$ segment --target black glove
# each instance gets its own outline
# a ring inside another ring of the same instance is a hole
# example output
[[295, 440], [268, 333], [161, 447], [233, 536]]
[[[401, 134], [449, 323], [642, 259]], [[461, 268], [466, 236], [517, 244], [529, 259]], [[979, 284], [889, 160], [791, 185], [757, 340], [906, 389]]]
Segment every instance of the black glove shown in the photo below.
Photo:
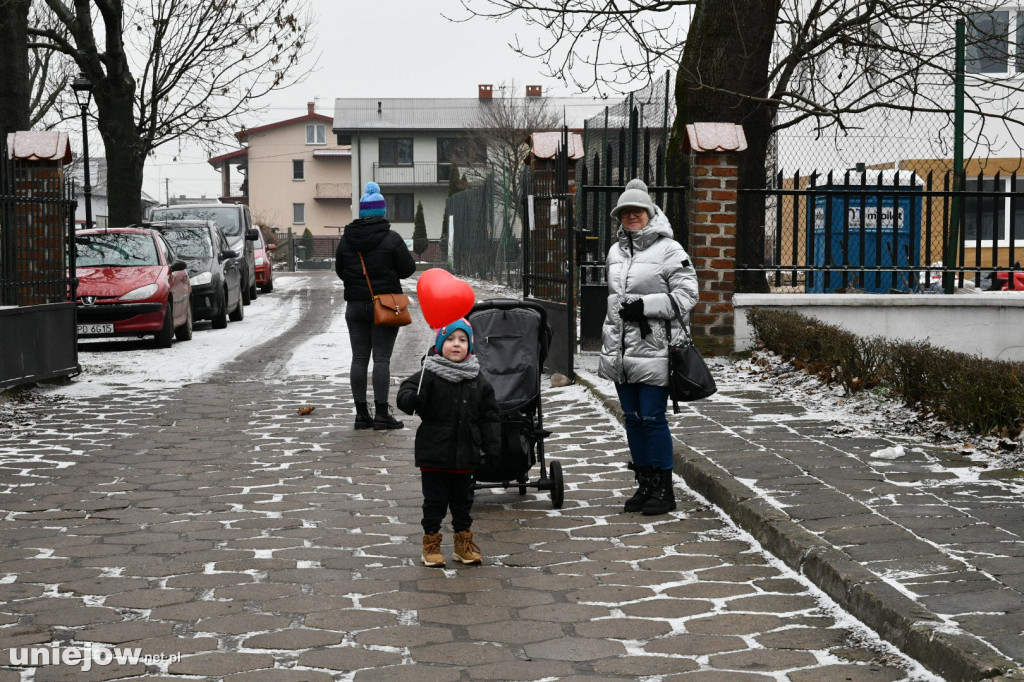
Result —
[[623, 321], [637, 322], [642, 338], [644, 338], [652, 332], [652, 330], [644, 314], [644, 304], [643, 299], [638, 298], [624, 304], [620, 310], [620, 316]]
[[620, 312], [621, 318], [625, 321], [640, 322], [644, 317], [644, 302], [642, 298], [637, 298], [622, 305]]

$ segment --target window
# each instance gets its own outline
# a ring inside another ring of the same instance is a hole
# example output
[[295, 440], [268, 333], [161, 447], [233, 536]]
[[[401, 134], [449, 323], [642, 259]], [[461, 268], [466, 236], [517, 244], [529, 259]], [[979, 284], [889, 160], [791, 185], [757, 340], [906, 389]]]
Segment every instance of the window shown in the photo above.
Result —
[[386, 205], [386, 219], [391, 222], [414, 222], [414, 195], [406, 193], [404, 194], [383, 194]]
[[311, 145], [322, 145], [326, 144], [326, 124], [306, 124], [306, 144]]
[[[1011, 54], [1011, 35], [1015, 37], [1013, 49], [1016, 54], [1014, 69], [1019, 72], [1024, 70], [1024, 52], [1021, 48], [1021, 41], [1024, 36], [1024, 26], [1021, 21], [1021, 13], [1001, 10], [970, 15], [967, 26], [966, 69], [967, 73], [992, 74], [1006, 74], [1010, 69], [1009, 61]], [[1016, 30], [1011, 33], [1011, 20], [1016, 20], [1017, 24]]]
[[305, 208], [303, 203], [293, 203], [293, 223], [298, 224], [305, 224], [305, 213], [304, 208]]
[[412, 138], [381, 138], [379, 141], [379, 163], [382, 165], [413, 165], [413, 145]]
[[1024, 198], [1018, 200], [1016, 195], [995, 194], [991, 196], [969, 195], [973, 192], [1009, 193], [1010, 188], [1008, 179], [1001, 179], [997, 188], [994, 178], [983, 178], [980, 187], [978, 179], [965, 179], [965, 190], [968, 194], [964, 198], [964, 240], [968, 245], [977, 244], [979, 240], [990, 246], [994, 240], [998, 245], [1010, 245], [1010, 217], [1012, 216], [1013, 239], [1016, 246], [1024, 245]]
[[293, 180], [298, 181], [304, 180], [304, 160], [299, 159], [299, 160], [292, 160], [293, 172]]
[[486, 162], [485, 146], [482, 141], [468, 138], [437, 138], [437, 158], [439, 164], [455, 164], [462, 167], [474, 164], [482, 164]]
[[437, 138], [438, 181], [446, 181], [450, 179], [452, 165], [462, 168], [473, 165], [478, 165], [486, 163], [486, 144], [480, 140], [468, 138]]

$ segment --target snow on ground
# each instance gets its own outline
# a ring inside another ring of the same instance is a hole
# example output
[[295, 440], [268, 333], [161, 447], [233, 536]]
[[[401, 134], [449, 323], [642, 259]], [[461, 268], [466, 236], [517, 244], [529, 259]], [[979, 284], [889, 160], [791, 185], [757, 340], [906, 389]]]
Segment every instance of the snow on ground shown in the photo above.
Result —
[[244, 309], [245, 317], [241, 322], [229, 322], [227, 328], [218, 330], [212, 329], [209, 321], [197, 322], [192, 340], [185, 342], [175, 341], [170, 349], [154, 349], [151, 336], [141, 339], [93, 339], [79, 344], [79, 361], [83, 372], [70, 383], [45, 390], [50, 394], [58, 394], [73, 398], [95, 397], [128, 388], [167, 389], [201, 381], [251, 347], [253, 343], [271, 338], [292, 327], [298, 319], [299, 301], [279, 294], [289, 290], [300, 289], [308, 283], [308, 277], [277, 275], [275, 279], [275, 293], [260, 296]]

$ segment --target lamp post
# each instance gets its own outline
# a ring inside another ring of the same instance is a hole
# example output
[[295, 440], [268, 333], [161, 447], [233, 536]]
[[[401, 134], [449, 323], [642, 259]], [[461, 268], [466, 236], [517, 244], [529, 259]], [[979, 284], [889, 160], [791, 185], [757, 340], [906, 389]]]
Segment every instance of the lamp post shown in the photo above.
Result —
[[86, 230], [92, 227], [91, 185], [90, 180], [89, 155], [87, 127], [87, 114], [93, 88], [93, 84], [81, 72], [78, 77], [74, 79], [71, 86], [74, 92], [75, 98], [81, 110], [83, 139], [84, 181], [84, 200], [86, 215]]

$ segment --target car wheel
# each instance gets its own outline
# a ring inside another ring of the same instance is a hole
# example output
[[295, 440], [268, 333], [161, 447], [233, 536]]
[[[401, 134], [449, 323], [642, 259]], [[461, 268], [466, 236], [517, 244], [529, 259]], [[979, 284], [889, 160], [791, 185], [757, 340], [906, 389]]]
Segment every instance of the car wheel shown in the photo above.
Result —
[[248, 285], [248, 274], [244, 272], [242, 272], [241, 286], [240, 284], [242, 304], [247, 306], [251, 304], [250, 288]]
[[229, 315], [231, 321], [235, 322], [242, 321], [244, 317], [244, 310], [243, 305], [241, 301], [239, 301], [236, 306], [235, 310], [232, 311]]
[[173, 318], [173, 305], [169, 300], [166, 306], [164, 322], [162, 329], [155, 335], [155, 342], [158, 348], [171, 348], [174, 333]]
[[226, 288], [220, 291], [215, 307], [217, 311], [212, 318], [212, 328], [217, 329], [222, 329], [227, 327], [228, 321], [228, 316], [227, 307], [228, 301]]
[[249, 291], [251, 300], [255, 300], [258, 296], [258, 289], [254, 279]]
[[187, 341], [192, 339], [193, 333], [193, 314], [192, 312], [191, 299], [188, 303], [188, 308], [186, 316], [186, 322], [175, 330], [175, 337], [177, 341]]
[[268, 280], [266, 284], [261, 288], [261, 293], [269, 293], [273, 291], [274, 287], [273, 282], [272, 271], [268, 276]]

